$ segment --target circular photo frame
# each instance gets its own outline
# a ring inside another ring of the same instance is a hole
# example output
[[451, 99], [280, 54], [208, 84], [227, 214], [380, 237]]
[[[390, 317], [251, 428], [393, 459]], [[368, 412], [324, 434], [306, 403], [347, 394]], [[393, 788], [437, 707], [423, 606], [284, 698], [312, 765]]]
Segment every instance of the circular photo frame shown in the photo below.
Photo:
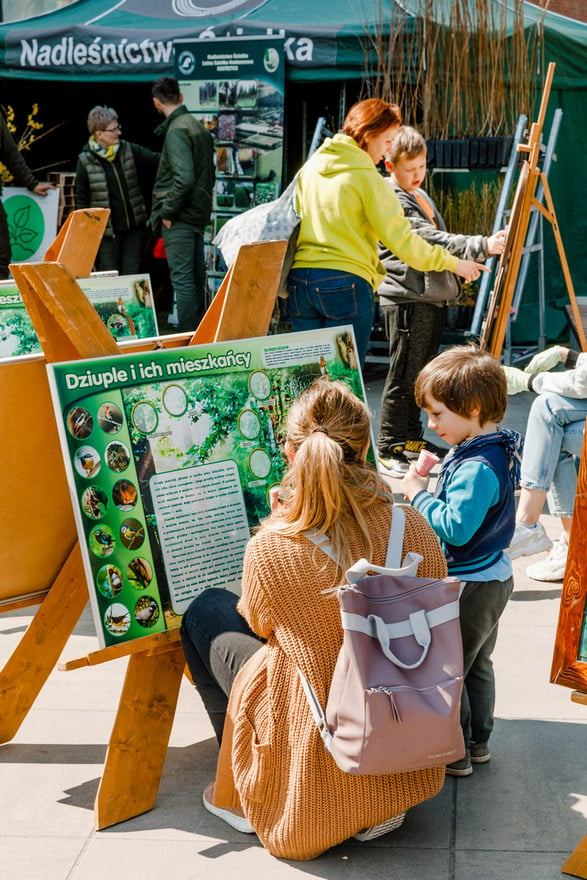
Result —
[[271, 383], [269, 378], [264, 371], [257, 370], [251, 373], [249, 377], [249, 388], [254, 397], [260, 401], [264, 401], [268, 399], [271, 393]]
[[238, 415], [238, 429], [242, 436], [249, 440], [254, 440], [259, 436], [261, 429], [261, 423], [258, 414], [250, 409], [245, 409]]
[[106, 402], [99, 407], [97, 417], [99, 427], [105, 434], [116, 434], [121, 430], [123, 422], [123, 415], [119, 406], [111, 402]]
[[120, 570], [116, 565], [108, 564], [101, 567], [96, 574], [96, 585], [100, 593], [107, 598], [113, 598], [121, 592], [123, 585], [122, 574]]
[[72, 437], [79, 440], [85, 439], [92, 433], [94, 425], [93, 418], [88, 410], [79, 406], [75, 406], [70, 409], [67, 414], [66, 421], [67, 428]]
[[77, 473], [85, 479], [91, 479], [99, 473], [101, 465], [101, 460], [98, 452], [93, 446], [82, 446], [76, 450], [74, 457], [74, 466]]
[[133, 406], [131, 413], [131, 420], [136, 430], [140, 433], [147, 435], [152, 433], [156, 430], [159, 421], [159, 417], [153, 405], [147, 401], [141, 401]]
[[135, 604], [133, 611], [134, 617], [137, 623], [141, 626], [147, 628], [151, 628], [158, 622], [160, 615], [160, 610], [157, 601], [149, 594], [140, 597]]
[[111, 441], [106, 447], [104, 455], [106, 463], [110, 470], [119, 473], [127, 469], [131, 458], [130, 453], [126, 445], [120, 441]]
[[83, 491], [81, 498], [81, 506], [85, 515], [92, 519], [97, 520], [103, 518], [107, 512], [108, 504], [108, 497], [106, 492], [99, 486], [91, 485]]
[[248, 467], [252, 474], [259, 479], [265, 479], [270, 473], [272, 464], [271, 459], [267, 452], [261, 448], [256, 448], [250, 453], [248, 461]]
[[188, 398], [184, 389], [178, 385], [172, 384], [165, 388], [162, 395], [162, 404], [168, 414], [174, 417], [181, 417], [187, 411], [188, 405]]
[[111, 527], [105, 524], [100, 526], [95, 526], [91, 531], [88, 540], [90, 550], [96, 556], [102, 558], [109, 557], [114, 552], [116, 545], [116, 538]]
[[137, 549], [142, 546], [145, 538], [145, 529], [143, 524], [137, 518], [129, 518], [124, 520], [120, 527], [119, 532], [120, 539], [123, 545], [128, 549]]
[[103, 619], [105, 628], [112, 636], [123, 636], [128, 630], [131, 623], [131, 615], [127, 607], [121, 603], [113, 603], [108, 607], [104, 613]]
[[127, 566], [126, 575], [127, 580], [131, 587], [137, 590], [144, 590], [151, 583], [153, 576], [153, 569], [151, 563], [143, 557], [134, 557]]
[[132, 510], [136, 505], [138, 498], [138, 492], [136, 487], [130, 480], [123, 478], [115, 483], [112, 490], [112, 499], [116, 507], [120, 510], [126, 512]]

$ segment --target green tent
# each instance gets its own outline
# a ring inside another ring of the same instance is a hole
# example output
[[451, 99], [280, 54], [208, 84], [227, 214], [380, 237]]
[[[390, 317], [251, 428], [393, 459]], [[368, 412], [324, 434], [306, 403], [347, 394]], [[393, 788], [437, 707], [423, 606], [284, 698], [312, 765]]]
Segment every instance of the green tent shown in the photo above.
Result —
[[0, 25], [0, 74], [7, 77], [60, 80], [70, 79], [135, 82], [173, 73], [173, 44], [175, 40], [267, 35], [283, 36], [288, 78], [293, 81], [361, 79], [365, 71], [363, 40], [375, 20], [387, 29], [400, 17], [404, 22], [407, 16], [399, 2], [390, 0], [381, 18], [375, 12], [379, 0], [321, 0], [319, 4], [292, 2], [288, 0], [121, 0], [78, 0], [69, 6], [25, 21]]
[[[366, 38], [378, 33], [393, 34], [398, 26], [417, 29], [421, 0], [322, 0], [318, 3], [293, 0], [78, 0], [68, 6], [26, 21], [0, 24], [0, 76], [7, 80], [91, 83], [140, 83], [174, 72], [174, 41], [267, 35], [283, 37], [286, 63], [286, 84], [299, 95], [304, 90], [317, 107], [326, 89], [340, 82], [339, 109], [343, 114], [350, 95], [357, 94], [367, 68], [365, 57]], [[576, 294], [587, 297], [587, 219], [579, 194], [587, 192], [587, 168], [583, 160], [587, 130], [587, 25], [524, 3], [524, 22], [528, 28], [540, 23], [544, 34], [544, 64], [556, 62], [556, 70], [545, 129], [547, 135], [554, 110], [561, 107], [563, 118], [556, 149], [557, 161], [550, 172], [550, 184]], [[552, 236], [545, 223], [548, 336], [553, 339], [564, 331], [563, 305], [567, 301], [566, 288]], [[535, 278], [530, 273], [514, 335], [514, 341], [536, 338]], [[516, 11], [511, 0], [495, 0], [496, 18], [501, 14], [512, 28]], [[428, 10], [444, 22], [452, 0], [433, 0]], [[406, 76], [411, 75], [405, 59], [401, 59]], [[312, 83], [322, 83], [322, 89], [311, 89]], [[470, 3], [474, 15], [475, 2]]]

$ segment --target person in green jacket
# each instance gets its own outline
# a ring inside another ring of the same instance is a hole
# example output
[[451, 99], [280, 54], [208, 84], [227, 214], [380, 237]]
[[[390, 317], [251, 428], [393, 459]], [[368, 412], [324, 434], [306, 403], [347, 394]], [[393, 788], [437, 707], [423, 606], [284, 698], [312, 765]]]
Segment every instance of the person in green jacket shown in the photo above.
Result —
[[155, 108], [165, 119], [156, 130], [156, 134], [163, 136], [164, 141], [153, 193], [151, 224], [154, 233], [162, 236], [166, 251], [177, 311], [178, 333], [195, 330], [206, 310], [206, 268], [204, 252], [204, 231], [210, 220], [215, 173], [214, 168], [214, 143], [211, 135], [205, 126], [184, 107], [178, 81], [170, 77], [162, 77], [154, 82], [151, 89]]
[[345, 118], [341, 132], [326, 140], [301, 169], [296, 192], [296, 205], [301, 221], [294, 261], [287, 282], [291, 323], [294, 331], [353, 324], [359, 361], [362, 366], [368, 349], [373, 318], [374, 294], [386, 274], [378, 256], [378, 241], [409, 265], [422, 272], [447, 270], [469, 281], [477, 279], [485, 267], [471, 260], [461, 260], [438, 245], [430, 245], [412, 230], [396, 194], [376, 168], [388, 151], [401, 125], [399, 106], [376, 99], [368, 99], [353, 105]]
[[[45, 197], [50, 189], [56, 189], [52, 184], [39, 182], [24, 160], [3, 116], [0, 113], [0, 161], [14, 177], [13, 185], [26, 188], [37, 195]], [[11, 261], [11, 247], [7, 216], [2, 202], [0, 199], [0, 280], [5, 280], [9, 278], [9, 265]], [[0, 196], [2, 192], [2, 181], [0, 177]]]
[[117, 112], [110, 107], [96, 106], [89, 113], [87, 123], [90, 136], [78, 158], [76, 173], [76, 205], [78, 209], [100, 207], [109, 208], [111, 212], [96, 258], [95, 267], [98, 271], [116, 270], [123, 275], [137, 274], [140, 270], [147, 237], [147, 223], [153, 186], [160, 155], [143, 146], [121, 139], [121, 128]]

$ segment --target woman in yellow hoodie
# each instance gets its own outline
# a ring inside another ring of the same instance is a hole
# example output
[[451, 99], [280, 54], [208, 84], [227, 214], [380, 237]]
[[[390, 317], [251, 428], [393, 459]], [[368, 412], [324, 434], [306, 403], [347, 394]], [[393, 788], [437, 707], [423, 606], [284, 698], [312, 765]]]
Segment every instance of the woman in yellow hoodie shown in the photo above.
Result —
[[440, 246], [432, 246], [413, 232], [393, 189], [388, 186], [376, 167], [388, 150], [402, 122], [399, 107], [377, 99], [368, 99], [355, 104], [348, 113], [341, 131], [325, 141], [304, 165], [299, 178], [296, 195], [296, 205], [301, 222], [294, 262], [288, 277], [289, 311], [294, 331], [349, 324], [354, 327], [359, 362], [363, 365], [368, 348], [373, 318], [374, 294], [386, 272], [378, 258], [377, 246], [379, 241], [408, 265], [420, 271], [450, 271], [469, 281], [477, 279], [484, 267], [470, 260], [460, 260]]

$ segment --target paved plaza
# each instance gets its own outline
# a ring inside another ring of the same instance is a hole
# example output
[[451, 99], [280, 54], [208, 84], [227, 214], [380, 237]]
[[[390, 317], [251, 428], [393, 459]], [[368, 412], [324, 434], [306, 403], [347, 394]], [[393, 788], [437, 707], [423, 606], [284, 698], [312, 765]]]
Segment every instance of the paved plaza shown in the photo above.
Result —
[[[346, 842], [311, 862], [278, 861], [263, 849], [256, 837], [238, 833], [205, 811], [200, 801], [203, 788], [214, 775], [217, 745], [199, 698], [187, 680], [183, 680], [170, 745], [155, 810], [99, 833], [93, 830], [93, 806], [126, 667], [126, 658], [69, 672], [54, 671], [13, 741], [0, 747], [0, 877], [5, 880], [224, 880], [237, 877], [273, 880], [308, 877], [335, 880], [559, 880], [561, 866], [587, 833], [587, 707], [570, 702], [571, 690], [548, 683], [562, 584], [533, 582], [525, 574], [528, 558], [514, 561], [516, 589], [502, 619], [495, 657], [497, 688], [496, 725], [489, 764], [476, 765], [472, 776], [462, 779], [448, 778], [438, 796], [410, 811], [402, 828], [370, 843]], [[0, 666], [9, 658], [36, 609], [32, 608], [0, 615]], [[98, 648], [89, 606], [69, 641], [63, 658], [80, 657]], [[512, 398], [505, 425], [524, 429], [530, 394]], [[369, 401], [376, 410], [382, 386], [381, 372], [366, 370], [366, 383]], [[547, 515], [542, 519], [551, 537], [558, 537], [557, 521]]]

